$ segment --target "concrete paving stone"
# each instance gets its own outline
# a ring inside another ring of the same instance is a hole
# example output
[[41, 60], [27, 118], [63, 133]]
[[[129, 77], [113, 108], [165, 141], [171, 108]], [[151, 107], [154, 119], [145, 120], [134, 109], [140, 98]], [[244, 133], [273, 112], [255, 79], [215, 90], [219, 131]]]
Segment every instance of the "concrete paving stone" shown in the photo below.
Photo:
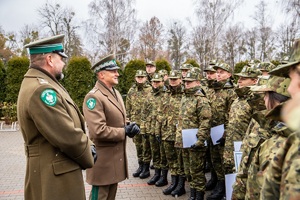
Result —
[[[0, 171], [1, 175], [0, 180], [0, 200], [8, 200], [15, 199], [19, 200], [24, 199], [24, 181], [26, 166], [26, 159], [24, 151], [24, 143], [22, 135], [20, 131], [10, 132], [0, 131]], [[187, 199], [189, 196], [189, 188], [187, 183], [186, 188], [187, 194], [177, 198], [175, 198], [170, 195], [163, 195], [162, 190], [166, 188], [167, 186], [162, 187], [150, 186], [146, 182], [154, 175], [154, 170], [150, 170], [151, 174], [150, 178], [144, 179], [136, 178], [132, 177], [132, 173], [136, 170], [138, 166], [135, 146], [131, 139], [128, 138], [127, 143], [127, 150], [128, 166], [129, 178], [119, 183], [116, 198], [118, 200], [171, 200], [178, 199], [176, 200]], [[85, 182], [86, 195], [87, 199], [92, 187]], [[169, 185], [171, 182], [170, 174], [168, 175]], [[83, 171], [84, 180], [85, 178], [85, 171]]]

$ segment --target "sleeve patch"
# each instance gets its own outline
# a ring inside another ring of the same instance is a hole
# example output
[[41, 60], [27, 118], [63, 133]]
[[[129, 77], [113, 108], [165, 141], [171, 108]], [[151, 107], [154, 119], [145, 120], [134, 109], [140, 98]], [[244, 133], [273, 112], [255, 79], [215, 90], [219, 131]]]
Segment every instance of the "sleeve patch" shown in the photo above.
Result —
[[40, 97], [43, 103], [47, 105], [48, 106], [55, 106], [57, 102], [57, 95], [55, 91], [51, 89], [46, 89], [41, 93]]
[[93, 110], [94, 109], [96, 105], [96, 101], [95, 98], [89, 98], [86, 102], [87, 107], [91, 110]]

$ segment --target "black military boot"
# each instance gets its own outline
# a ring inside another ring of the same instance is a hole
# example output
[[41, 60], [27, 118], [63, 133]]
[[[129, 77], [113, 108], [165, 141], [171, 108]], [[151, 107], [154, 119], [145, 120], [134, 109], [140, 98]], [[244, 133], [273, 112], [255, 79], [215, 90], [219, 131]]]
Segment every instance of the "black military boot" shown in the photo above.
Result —
[[178, 183], [178, 178], [180, 177], [173, 175], [171, 175], [171, 182], [170, 186], [163, 190], [163, 194], [168, 195], [172, 194], [171, 193], [176, 187]]
[[214, 189], [218, 181], [217, 175], [214, 169], [212, 168], [211, 167], [212, 172], [211, 170], [211, 179], [206, 183], [205, 188], [206, 186], [206, 191], [209, 191]]
[[209, 197], [208, 196], [207, 200], [222, 200], [225, 195], [225, 181], [223, 180], [220, 181], [219, 180], [216, 186]]
[[178, 196], [177, 197], [181, 196], [186, 193], [185, 188], [185, 177], [181, 176], [179, 176], [179, 180], [177, 186], [171, 193], [172, 196], [174, 197]]
[[143, 166], [143, 162], [141, 161], [139, 161], [139, 166], [137, 170], [132, 174], [134, 178], [135, 177], [139, 177], [140, 173], [142, 172]]
[[139, 176], [141, 179], [144, 179], [149, 177], [150, 176], [149, 163], [144, 163], [142, 171]]
[[204, 195], [205, 193], [200, 191], [196, 191], [196, 195], [195, 200], [204, 200]]
[[190, 196], [188, 200], [195, 200], [196, 196], [196, 189], [194, 188], [190, 188]]
[[155, 169], [155, 173], [153, 177], [146, 183], [149, 185], [153, 185], [160, 179], [161, 175], [161, 169]]
[[167, 176], [168, 174], [168, 170], [164, 169], [162, 169], [162, 174], [159, 179], [155, 184], [155, 186], [160, 187], [164, 186], [168, 184]]

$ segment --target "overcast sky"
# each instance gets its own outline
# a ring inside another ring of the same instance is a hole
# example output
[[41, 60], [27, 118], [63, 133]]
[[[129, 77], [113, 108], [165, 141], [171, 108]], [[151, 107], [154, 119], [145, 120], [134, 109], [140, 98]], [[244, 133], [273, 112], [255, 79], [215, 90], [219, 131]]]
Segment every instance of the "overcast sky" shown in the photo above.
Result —
[[[195, 19], [194, 8], [192, 4], [193, 0], [136, 0], [137, 18], [142, 21], [148, 20], [152, 17], [155, 16], [159, 18], [163, 24], [167, 25], [172, 19], [177, 19], [184, 21], [186, 18]], [[39, 20], [37, 10], [40, 7], [47, 1], [45, 0], [0, 0], [0, 25], [5, 32], [14, 31], [19, 31], [25, 25], [37, 24]], [[245, 27], [249, 26], [253, 26], [253, 20], [252, 18], [255, 6], [261, 0], [245, 0], [245, 2], [237, 11], [234, 16], [234, 21], [239, 21], [243, 23]], [[67, 6], [73, 8], [76, 14], [76, 18], [81, 21], [88, 18], [88, 4], [93, 0], [56, 0], [63, 6]], [[282, 12], [279, 8], [277, 1], [272, 0], [273, 3], [271, 9], [275, 25], [282, 21], [281, 12]], [[269, 4], [269, 0], [265, 1]]]

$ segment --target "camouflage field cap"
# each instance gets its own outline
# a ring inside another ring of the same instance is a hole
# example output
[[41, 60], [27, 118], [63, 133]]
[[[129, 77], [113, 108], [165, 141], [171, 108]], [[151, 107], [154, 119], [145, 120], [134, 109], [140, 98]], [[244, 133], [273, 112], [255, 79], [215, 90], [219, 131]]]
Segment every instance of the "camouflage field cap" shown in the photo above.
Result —
[[147, 77], [147, 74], [145, 70], [137, 70], [135, 76], [136, 77]]
[[255, 86], [251, 87], [251, 90], [255, 92], [263, 92], [272, 91], [285, 96], [288, 97], [290, 97], [290, 95], [287, 90], [289, 86], [290, 82], [290, 78], [279, 77], [277, 76], [270, 76], [265, 85], [257, 86]]
[[187, 71], [186, 77], [182, 80], [187, 81], [194, 81], [199, 80], [198, 73], [197, 72], [193, 72], [189, 71], [188, 73]]
[[180, 71], [176, 70], [171, 70], [173, 71], [170, 71], [168, 78], [171, 79], [180, 79], [181, 77], [182, 76]]
[[107, 70], [109, 71], [118, 69], [121, 68], [117, 65], [115, 57], [113, 54], [111, 54], [103, 58], [93, 66], [92, 67], [91, 69], [95, 72], [98, 72], [103, 70]]
[[164, 76], [167, 75], [168, 75], [168, 71], [164, 69], [160, 70], [159, 69], [158, 73]]
[[297, 39], [295, 42], [293, 47], [287, 64], [283, 64], [278, 66], [271, 71], [270, 70], [269, 74], [279, 76], [285, 77], [289, 77], [289, 71], [290, 67], [294, 66], [295, 65], [300, 63], [300, 39]]
[[68, 57], [64, 52], [63, 44], [64, 34], [60, 34], [62, 35], [58, 35], [46, 38], [41, 39], [30, 43], [24, 46], [24, 48], [28, 48], [29, 50], [29, 54], [31, 55], [49, 53], [56, 53], [63, 57], [64, 58], [68, 58]]
[[231, 66], [230, 68], [229, 64], [225, 63], [221, 63], [214, 65], [213, 69], [214, 68], [216, 71], [219, 67], [220, 68], [230, 73], [232, 73]]
[[265, 71], [269, 72], [270, 71], [276, 67], [273, 63], [269, 62], [264, 62], [260, 63], [257, 67], [260, 71]]
[[212, 72], [216, 72], [216, 71], [213, 67], [216, 65], [208, 65], [204, 70], [205, 72], [209, 71]]
[[163, 75], [158, 73], [154, 73], [153, 77], [152, 77], [151, 81], [163, 81]]
[[148, 66], [146, 65], [150, 65], [156, 67], [155, 62], [150, 60], [148, 60], [145, 65]]
[[245, 65], [241, 71], [240, 73], [235, 73], [236, 76], [248, 78], [256, 78], [262, 73], [253, 66]]
[[188, 63], [184, 63], [186, 64], [182, 64], [180, 67], [180, 70], [187, 69], [185, 70], [190, 70], [192, 66], [193, 67], [194, 66]]

